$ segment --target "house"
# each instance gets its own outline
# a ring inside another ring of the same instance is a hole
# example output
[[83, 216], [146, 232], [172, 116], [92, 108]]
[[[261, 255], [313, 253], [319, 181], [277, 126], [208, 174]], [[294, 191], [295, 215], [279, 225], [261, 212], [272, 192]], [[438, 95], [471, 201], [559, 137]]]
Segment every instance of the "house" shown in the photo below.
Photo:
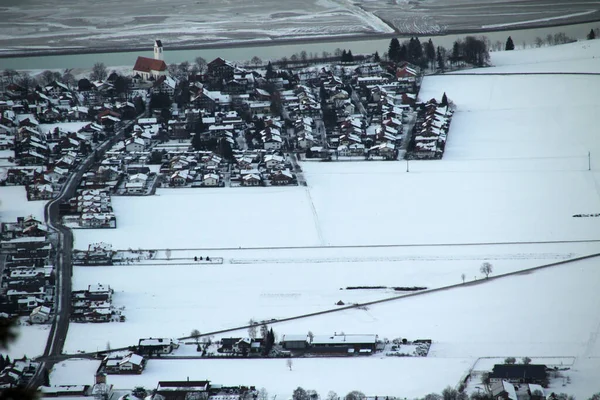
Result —
[[208, 393], [210, 385], [210, 381], [194, 381], [189, 379], [186, 381], [159, 381], [156, 390], [156, 395], [160, 395], [165, 400], [203, 399], [208, 398]]
[[104, 367], [104, 371], [108, 374], [141, 374], [146, 364], [146, 359], [140, 355], [130, 352], [122, 358], [107, 358], [103, 361]]
[[270, 174], [270, 180], [272, 185], [287, 185], [291, 184], [294, 178], [292, 173], [288, 170], [290, 169], [286, 169], [284, 170], [277, 170]]
[[145, 143], [143, 139], [138, 137], [134, 137], [136, 138], [131, 138], [125, 142], [125, 150], [128, 152], [143, 152], [145, 148]]
[[261, 185], [262, 181], [260, 175], [252, 173], [248, 174], [247, 174], [242, 177], [242, 185], [245, 186], [257, 186]]
[[377, 339], [377, 335], [370, 334], [366, 335], [357, 335], [335, 334], [331, 336], [315, 335], [312, 339], [310, 344], [312, 351], [325, 352], [334, 352], [339, 353], [344, 352], [350, 354], [370, 354], [376, 350]]
[[139, 174], [134, 174], [129, 176], [128, 180], [125, 184], [125, 189], [128, 194], [137, 194], [144, 193], [147, 180], [148, 180], [148, 175], [141, 173], [137, 173]]
[[168, 354], [172, 352], [174, 348], [180, 347], [174, 343], [172, 339], [162, 338], [149, 338], [147, 339], [140, 339], [138, 345], [138, 353], [151, 355], [154, 354]]
[[49, 307], [43, 306], [39, 306], [35, 308], [34, 308], [30, 315], [29, 319], [32, 324], [42, 324], [48, 322], [50, 315], [51, 310]]
[[492, 383], [490, 389], [493, 400], [518, 400], [515, 388], [512, 383], [503, 380], [501, 381]]
[[530, 400], [545, 400], [546, 398], [545, 392], [543, 387], [541, 385], [535, 384], [529, 384], [528, 387], [528, 393], [530, 396]]
[[489, 377], [491, 383], [497, 382], [501, 382], [505, 380], [511, 383], [528, 383], [539, 384], [543, 386], [547, 384], [547, 374], [545, 365], [533, 364], [495, 364]]
[[284, 162], [284, 158], [285, 157], [274, 154], [269, 154], [264, 157], [264, 162], [267, 169], [272, 169], [282, 165]]
[[305, 335], [286, 335], [288, 334], [282, 336], [281, 344], [285, 350], [296, 350], [307, 349], [308, 345], [309, 338]]
[[208, 186], [212, 187], [220, 185], [219, 184], [219, 175], [212, 173], [208, 173], [203, 176], [203, 186]]

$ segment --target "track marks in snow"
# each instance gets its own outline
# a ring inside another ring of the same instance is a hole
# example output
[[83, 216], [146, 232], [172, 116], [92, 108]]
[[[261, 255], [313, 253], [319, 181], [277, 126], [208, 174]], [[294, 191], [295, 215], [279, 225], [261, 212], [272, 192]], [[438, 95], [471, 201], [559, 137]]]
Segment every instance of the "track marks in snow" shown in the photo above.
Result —
[[315, 225], [315, 229], [317, 233], [319, 241], [319, 245], [324, 246], [325, 246], [325, 243], [323, 235], [321, 228], [317, 211], [314, 205], [314, 203], [308, 187], [305, 187], [305, 190], [313, 216], [313, 220]]
[[444, 256], [425, 256], [415, 255], [399, 256], [379, 257], [375, 256], [371, 257], [335, 257], [313, 258], [285, 258], [263, 259], [230, 259], [228, 263], [235, 264], [287, 264], [310, 263], [347, 263], [351, 262], [355, 263], [368, 262], [389, 262], [412, 261], [444, 261], [481, 260], [528, 260], [532, 259], [545, 260], [567, 260], [578, 256], [573, 253], [516, 253], [514, 254], [486, 255], [466, 255]]

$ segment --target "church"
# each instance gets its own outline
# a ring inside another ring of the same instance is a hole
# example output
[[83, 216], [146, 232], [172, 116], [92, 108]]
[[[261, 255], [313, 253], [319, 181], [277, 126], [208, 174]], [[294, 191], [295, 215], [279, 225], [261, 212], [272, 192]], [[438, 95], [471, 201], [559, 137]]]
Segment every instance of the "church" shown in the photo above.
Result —
[[161, 40], [156, 40], [154, 44], [154, 58], [151, 58], [139, 56], [137, 59], [133, 69], [134, 76], [138, 75], [145, 80], [156, 79], [161, 76], [167, 75], [167, 66], [164, 60], [163, 46]]

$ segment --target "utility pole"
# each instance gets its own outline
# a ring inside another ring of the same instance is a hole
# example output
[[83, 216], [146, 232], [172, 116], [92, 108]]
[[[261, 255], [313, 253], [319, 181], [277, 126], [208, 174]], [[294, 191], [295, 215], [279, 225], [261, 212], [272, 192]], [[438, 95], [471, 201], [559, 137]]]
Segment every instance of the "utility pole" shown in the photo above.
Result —
[[407, 158], [406, 163], [406, 172], [409, 172], [409, 161]]

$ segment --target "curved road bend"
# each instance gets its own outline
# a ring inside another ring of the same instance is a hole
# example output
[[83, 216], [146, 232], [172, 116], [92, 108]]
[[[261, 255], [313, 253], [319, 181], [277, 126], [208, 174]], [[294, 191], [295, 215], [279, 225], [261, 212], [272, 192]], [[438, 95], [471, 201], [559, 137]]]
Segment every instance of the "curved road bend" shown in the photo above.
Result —
[[[354, 309], [366, 307], [373, 305], [390, 302], [412, 297], [428, 295], [428, 294], [466, 287], [478, 285], [518, 275], [527, 275], [536, 271], [562, 265], [574, 263], [584, 260], [600, 257], [600, 253], [592, 254], [521, 270], [498, 275], [483, 279], [462, 283], [455, 284], [437, 288], [429, 289], [413, 293], [405, 294], [368, 302], [356, 304], [295, 316], [268, 321], [269, 325], [297, 320]], [[37, 359], [54, 363], [68, 359], [81, 358], [91, 359], [100, 354], [105, 353], [105, 351], [100, 352], [96, 352], [69, 354], [45, 355]], [[197, 337], [204, 337], [233, 332], [249, 328], [249, 324], [235, 327], [204, 333]], [[197, 338], [190, 336], [176, 338], [180, 341]], [[120, 348], [114, 348], [110, 351], [117, 351], [128, 350], [129, 346]]]
[[[70, 317], [72, 265], [71, 258], [73, 243], [73, 236], [71, 230], [62, 225], [59, 216], [59, 204], [74, 196], [76, 190], [84, 174], [95, 162], [96, 157], [102, 157], [106, 151], [124, 136], [125, 129], [136, 121], [129, 121], [119, 128], [113, 137], [99, 146], [84, 159], [69, 176], [57, 197], [47, 203], [44, 210], [44, 215], [46, 223], [51, 229], [58, 233], [59, 240], [57, 249], [58, 253], [56, 269], [55, 302], [55, 315], [42, 359], [44, 360], [29, 383], [28, 388], [38, 388], [43, 382], [43, 370], [50, 371], [55, 362], [51, 358], [61, 354], [67, 335]], [[140, 117], [147, 115], [145, 111]]]

